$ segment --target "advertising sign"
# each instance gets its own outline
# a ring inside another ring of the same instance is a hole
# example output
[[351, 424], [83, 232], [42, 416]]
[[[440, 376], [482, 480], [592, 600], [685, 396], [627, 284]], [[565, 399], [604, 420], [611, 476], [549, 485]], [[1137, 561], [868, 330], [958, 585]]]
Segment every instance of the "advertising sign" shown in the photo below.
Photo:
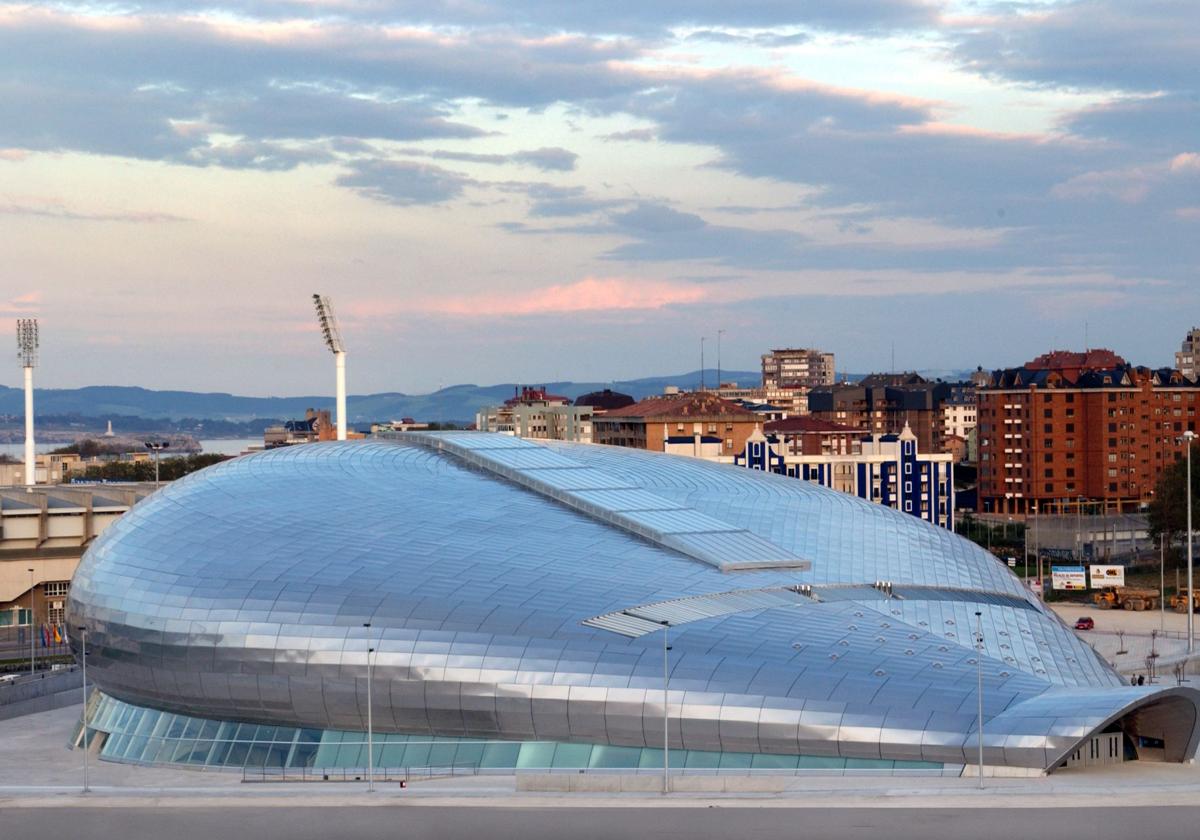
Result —
[[1052, 586], [1053, 590], [1078, 591], [1087, 590], [1087, 573], [1084, 566], [1054, 566], [1052, 570]]
[[1125, 567], [1118, 565], [1089, 565], [1092, 589], [1111, 587], [1125, 587]]

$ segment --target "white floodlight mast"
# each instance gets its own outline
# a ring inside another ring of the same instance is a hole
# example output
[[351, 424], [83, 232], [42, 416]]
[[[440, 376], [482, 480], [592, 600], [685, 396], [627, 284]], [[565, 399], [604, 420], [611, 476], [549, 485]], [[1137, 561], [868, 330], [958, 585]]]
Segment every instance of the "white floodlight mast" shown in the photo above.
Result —
[[336, 394], [337, 440], [344, 442], [347, 438], [347, 420], [345, 362], [346, 353], [337, 321], [329, 297], [314, 294], [313, 299], [325, 343], [328, 348], [335, 356], [336, 372]]
[[36, 319], [18, 319], [17, 324], [17, 335], [18, 355], [24, 369], [25, 425], [25, 448], [24, 452], [25, 472], [25, 485], [30, 486], [36, 485], [36, 462], [34, 428], [33, 382], [33, 369], [37, 362], [37, 353], [39, 344], [38, 323]]

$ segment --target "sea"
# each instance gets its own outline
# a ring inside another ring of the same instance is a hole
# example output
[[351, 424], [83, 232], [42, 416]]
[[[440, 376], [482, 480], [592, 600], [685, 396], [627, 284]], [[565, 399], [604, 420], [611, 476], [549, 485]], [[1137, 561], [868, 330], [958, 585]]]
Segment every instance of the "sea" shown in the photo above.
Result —
[[[230, 455], [238, 455], [244, 452], [252, 445], [262, 446], [262, 437], [254, 438], [219, 439], [205, 439], [199, 440], [203, 452]], [[24, 458], [24, 443], [1, 443], [0, 448], [0, 455], [9, 455], [20, 460]], [[62, 441], [49, 443], [37, 443], [35, 447], [37, 453], [44, 453], [65, 445]]]

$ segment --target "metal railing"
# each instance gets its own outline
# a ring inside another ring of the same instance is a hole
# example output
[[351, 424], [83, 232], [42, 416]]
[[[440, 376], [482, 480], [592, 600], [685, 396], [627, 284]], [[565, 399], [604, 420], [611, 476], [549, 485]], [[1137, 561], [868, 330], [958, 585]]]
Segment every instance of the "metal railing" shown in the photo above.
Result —
[[[367, 767], [350, 768], [278, 767], [243, 767], [242, 772], [242, 783], [267, 782], [366, 782], [368, 778]], [[473, 764], [455, 765], [442, 765], [414, 766], [392, 768], [386, 767], [375, 767], [373, 776], [376, 783], [407, 782], [449, 777], [478, 775], [479, 767]]]

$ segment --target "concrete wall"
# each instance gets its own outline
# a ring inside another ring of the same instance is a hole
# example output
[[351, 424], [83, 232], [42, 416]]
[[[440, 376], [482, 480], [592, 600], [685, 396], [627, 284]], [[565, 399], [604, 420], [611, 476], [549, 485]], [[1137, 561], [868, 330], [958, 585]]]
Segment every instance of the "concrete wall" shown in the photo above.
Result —
[[66, 671], [38, 673], [32, 677], [26, 676], [17, 681], [0, 684], [0, 720], [61, 708], [82, 702], [82, 673], [77, 667]]

